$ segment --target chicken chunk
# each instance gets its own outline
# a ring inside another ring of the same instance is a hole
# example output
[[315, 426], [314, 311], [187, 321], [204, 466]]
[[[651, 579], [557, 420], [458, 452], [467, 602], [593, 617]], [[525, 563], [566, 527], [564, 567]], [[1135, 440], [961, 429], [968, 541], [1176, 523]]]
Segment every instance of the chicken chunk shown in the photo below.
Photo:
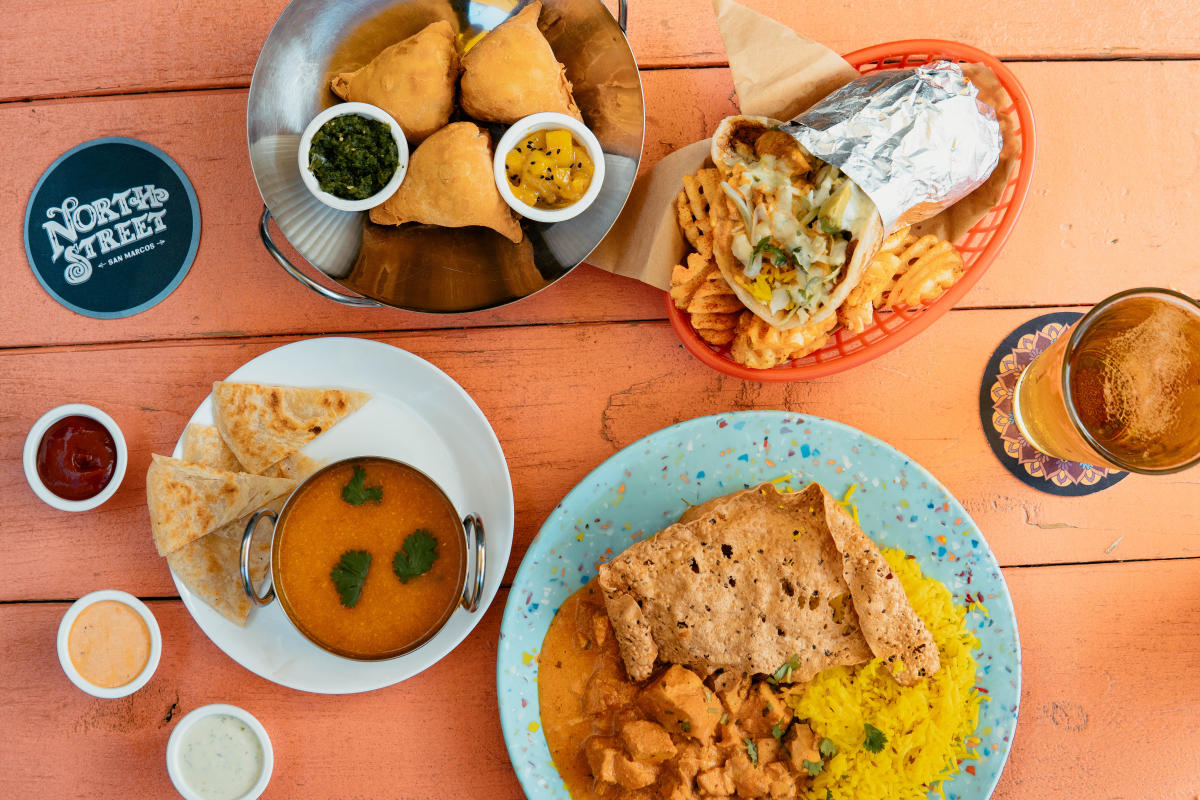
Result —
[[658, 764], [642, 761], [635, 761], [622, 754], [617, 754], [613, 760], [613, 771], [616, 783], [626, 789], [641, 789], [651, 785], [657, 780], [660, 768]]
[[690, 785], [696, 778], [699, 773], [719, 766], [723, 763], [724, 759], [716, 747], [688, 741], [679, 747], [679, 753], [674, 763], [676, 772], [680, 779]]
[[616, 783], [617, 779], [615, 766], [616, 759], [621, 753], [616, 740], [610, 737], [601, 737], [597, 736], [587, 740], [584, 747], [585, 756], [592, 776], [598, 781], [610, 783]]
[[732, 716], [736, 715], [747, 697], [751, 683], [750, 677], [744, 674], [735, 674], [728, 672], [724, 672], [711, 679], [712, 686], [727, 713]]
[[757, 762], [752, 762], [745, 750], [733, 752], [726, 763], [726, 767], [732, 779], [736, 795], [741, 798], [756, 798], [766, 794], [770, 785], [765, 774]]
[[783, 763], [776, 761], [765, 765], [763, 770], [768, 782], [767, 797], [771, 800], [790, 800], [798, 795], [797, 785]]
[[620, 738], [624, 745], [626, 753], [634, 760], [660, 763], [669, 759], [676, 755], [677, 749], [666, 730], [659, 724], [646, 720], [624, 722], [620, 728]]
[[728, 768], [723, 766], [708, 769], [698, 774], [696, 778], [696, 783], [702, 794], [712, 797], [727, 797], [734, 794], [735, 790], [733, 779]]
[[759, 764], [766, 764], [777, 760], [780, 752], [780, 741], [773, 737], [761, 738], [754, 740]]
[[703, 743], [710, 743], [722, 713], [719, 702], [694, 672], [678, 665], [673, 665], [649, 683], [639, 694], [639, 704], [669, 732], [681, 732]]
[[803, 762], [807, 761], [814, 763], [820, 761], [821, 757], [818, 747], [819, 739], [807, 724], [795, 724], [784, 737], [784, 741], [793, 770], [802, 775], [807, 775], [808, 771]]
[[632, 701], [637, 691], [636, 685], [623, 680], [613, 674], [615, 670], [600, 668], [591, 675], [585, 685], [582, 697], [582, 708], [587, 715], [599, 715], [611, 708], [627, 705]]
[[747, 735], [756, 738], [772, 737], [774, 726], [786, 727], [793, 717], [793, 711], [784, 702], [781, 696], [766, 683], [760, 683], [754, 687], [737, 715], [737, 721]]

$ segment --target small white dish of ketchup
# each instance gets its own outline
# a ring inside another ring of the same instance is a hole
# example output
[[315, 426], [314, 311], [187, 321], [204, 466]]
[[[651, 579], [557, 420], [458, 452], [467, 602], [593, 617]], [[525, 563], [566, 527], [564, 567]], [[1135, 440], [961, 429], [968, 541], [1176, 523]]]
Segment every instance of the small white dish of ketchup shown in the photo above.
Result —
[[124, 478], [128, 459], [126, 442], [120, 429], [112, 417], [99, 409], [85, 404], [66, 404], [53, 409], [42, 416], [31, 428], [25, 442], [23, 456], [25, 475], [30, 486], [40, 499], [56, 509], [73, 512], [89, 510], [102, 504], [114, 495]]

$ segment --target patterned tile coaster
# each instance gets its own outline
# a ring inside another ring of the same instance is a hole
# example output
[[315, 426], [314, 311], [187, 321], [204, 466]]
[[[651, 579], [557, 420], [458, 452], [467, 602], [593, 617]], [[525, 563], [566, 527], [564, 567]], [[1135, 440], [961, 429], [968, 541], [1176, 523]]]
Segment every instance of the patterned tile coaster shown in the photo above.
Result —
[[1023, 324], [1006, 337], [989, 360], [980, 389], [980, 414], [985, 435], [998, 459], [1016, 477], [1033, 488], [1052, 494], [1066, 496], [1086, 495], [1106, 489], [1127, 476], [1127, 472], [1111, 470], [1105, 467], [1054, 458], [1038, 451], [1022, 436], [1013, 418], [1013, 396], [1018, 379], [1025, 368], [1082, 314], [1073, 312], [1058, 312], [1037, 317]]

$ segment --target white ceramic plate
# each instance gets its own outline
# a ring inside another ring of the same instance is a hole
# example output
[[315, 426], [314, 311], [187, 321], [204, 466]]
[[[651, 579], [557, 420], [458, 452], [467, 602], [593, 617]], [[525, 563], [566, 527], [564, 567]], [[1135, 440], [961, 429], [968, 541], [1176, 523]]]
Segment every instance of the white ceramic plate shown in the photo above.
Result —
[[[458, 645], [482, 618], [498, 590], [509, 557], [514, 527], [514, 510], [511, 481], [502, 449], [485, 416], [467, 393], [446, 374], [417, 356], [383, 343], [355, 338], [327, 337], [294, 342], [258, 356], [227, 376], [231, 381], [364, 390], [373, 394], [370, 402], [303, 449], [307, 455], [325, 462], [355, 456], [379, 455], [405, 461], [426, 473], [443, 488], [461, 516], [474, 511], [484, 519], [487, 564], [484, 592], [476, 613], [458, 609], [435, 638], [411, 653], [388, 661], [360, 662], [339, 658], [315, 646], [294, 629], [277, 603], [253, 611], [245, 629], [225, 619], [175, 579], [181, 599], [205, 634], [235, 661], [265, 679], [294, 689], [329, 694], [365, 692], [400, 682], [430, 667]], [[213, 424], [211, 395], [198, 408], [188, 423]], [[182, 454], [182, 433], [173, 455]]]

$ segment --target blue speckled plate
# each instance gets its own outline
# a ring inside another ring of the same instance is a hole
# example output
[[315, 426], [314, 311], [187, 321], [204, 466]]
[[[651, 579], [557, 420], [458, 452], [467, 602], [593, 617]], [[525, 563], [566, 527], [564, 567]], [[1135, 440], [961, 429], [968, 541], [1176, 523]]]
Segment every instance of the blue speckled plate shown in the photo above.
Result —
[[959, 604], [970, 604], [967, 622], [980, 640], [978, 686], [990, 699], [981, 705], [978, 731], [980, 757], [943, 786], [947, 800], [986, 800], [992, 794], [1008, 755], [1017, 720], [1020, 691], [1020, 647], [1011, 599], [994, 554], [964, 509], [928, 471], [885, 443], [845, 425], [820, 418], [775, 411], [748, 411], [698, 418], [658, 431], [615, 454], [579, 483], [552, 512], [523, 559], [508, 598], [500, 633], [497, 684], [502, 730], [515, 771], [529, 800], [568, 800], [569, 796], [552, 762], [541, 728], [537, 686], [538, 652], [555, 611], [566, 598], [596, 574], [596, 565], [675, 521], [687, 506], [789, 474], [796, 489], [815, 479], [840, 498], [852, 484], [860, 484], [854, 496], [863, 530], [882, 546], [899, 547], [918, 559], [924, 572], [944, 582]]

